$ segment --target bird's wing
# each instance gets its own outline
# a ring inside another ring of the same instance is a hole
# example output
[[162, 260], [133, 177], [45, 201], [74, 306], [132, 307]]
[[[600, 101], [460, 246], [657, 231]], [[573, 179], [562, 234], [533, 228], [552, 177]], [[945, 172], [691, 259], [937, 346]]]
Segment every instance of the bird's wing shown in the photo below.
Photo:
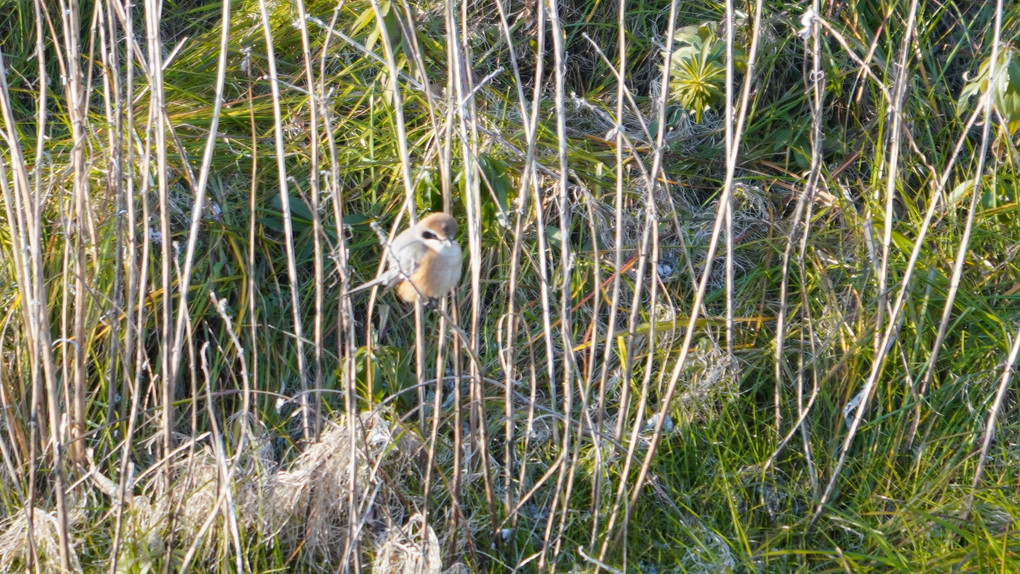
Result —
[[428, 249], [424, 242], [413, 238], [413, 236], [401, 234], [394, 241], [388, 251], [388, 263], [387, 270], [374, 279], [348, 291], [349, 294], [361, 291], [379, 285], [385, 288], [392, 288], [405, 278], [413, 274]]
[[393, 279], [389, 286], [393, 286], [414, 273], [427, 252], [428, 248], [424, 242], [418, 239], [414, 239], [401, 245], [394, 245], [390, 253], [390, 266], [386, 274], [393, 274]]

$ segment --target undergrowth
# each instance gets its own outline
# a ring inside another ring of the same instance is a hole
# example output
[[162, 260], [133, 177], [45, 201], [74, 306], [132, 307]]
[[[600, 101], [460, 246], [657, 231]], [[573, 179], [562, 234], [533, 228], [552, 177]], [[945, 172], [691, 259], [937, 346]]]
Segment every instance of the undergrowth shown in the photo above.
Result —
[[[805, 9], [803, 3], [531, 2], [411, 3], [394, 1], [47, 3], [11, 0], [0, 17], [3, 210], [0, 214], [0, 570], [41, 572], [486, 571], [1017, 571], [1018, 433], [1014, 384], [1020, 291], [1016, 129], [1020, 127], [1020, 54], [1013, 45], [1020, 9], [985, 3], [836, 2]], [[387, 292], [347, 292], [377, 274], [385, 235], [434, 210], [458, 219], [465, 277], [447, 300], [434, 306], [406, 305]]]

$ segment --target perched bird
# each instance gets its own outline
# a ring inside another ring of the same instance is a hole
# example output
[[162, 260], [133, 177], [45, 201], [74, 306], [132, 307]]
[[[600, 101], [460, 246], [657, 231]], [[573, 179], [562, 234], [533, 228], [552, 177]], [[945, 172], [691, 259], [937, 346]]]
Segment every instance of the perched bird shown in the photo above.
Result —
[[385, 288], [397, 287], [397, 295], [406, 302], [414, 302], [421, 295], [430, 300], [444, 296], [458, 284], [462, 271], [461, 248], [455, 240], [458, 228], [456, 220], [447, 213], [433, 213], [397, 235], [389, 245], [387, 269], [375, 278], [349, 291], [353, 293], [379, 285]]

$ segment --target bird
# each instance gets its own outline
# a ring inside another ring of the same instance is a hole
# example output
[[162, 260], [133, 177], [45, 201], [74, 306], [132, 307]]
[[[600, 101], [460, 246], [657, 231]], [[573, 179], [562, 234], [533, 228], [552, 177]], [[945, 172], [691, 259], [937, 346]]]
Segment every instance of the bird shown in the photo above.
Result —
[[421, 295], [431, 302], [447, 294], [459, 283], [462, 271], [462, 254], [460, 246], [456, 241], [458, 223], [450, 214], [438, 212], [429, 215], [397, 235], [388, 247], [388, 262], [387, 269], [371, 280], [348, 291], [349, 295], [378, 285], [388, 289], [395, 286], [397, 296], [405, 302], [414, 303]]

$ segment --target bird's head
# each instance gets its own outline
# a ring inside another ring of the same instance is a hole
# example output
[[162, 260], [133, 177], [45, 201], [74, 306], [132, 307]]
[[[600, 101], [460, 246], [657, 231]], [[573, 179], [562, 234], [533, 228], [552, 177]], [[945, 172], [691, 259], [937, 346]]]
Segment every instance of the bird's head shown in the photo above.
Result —
[[445, 213], [434, 213], [420, 220], [417, 226], [419, 238], [427, 245], [432, 248], [438, 250], [445, 246], [451, 245], [455, 241], [458, 229], [457, 221], [451, 216]]

